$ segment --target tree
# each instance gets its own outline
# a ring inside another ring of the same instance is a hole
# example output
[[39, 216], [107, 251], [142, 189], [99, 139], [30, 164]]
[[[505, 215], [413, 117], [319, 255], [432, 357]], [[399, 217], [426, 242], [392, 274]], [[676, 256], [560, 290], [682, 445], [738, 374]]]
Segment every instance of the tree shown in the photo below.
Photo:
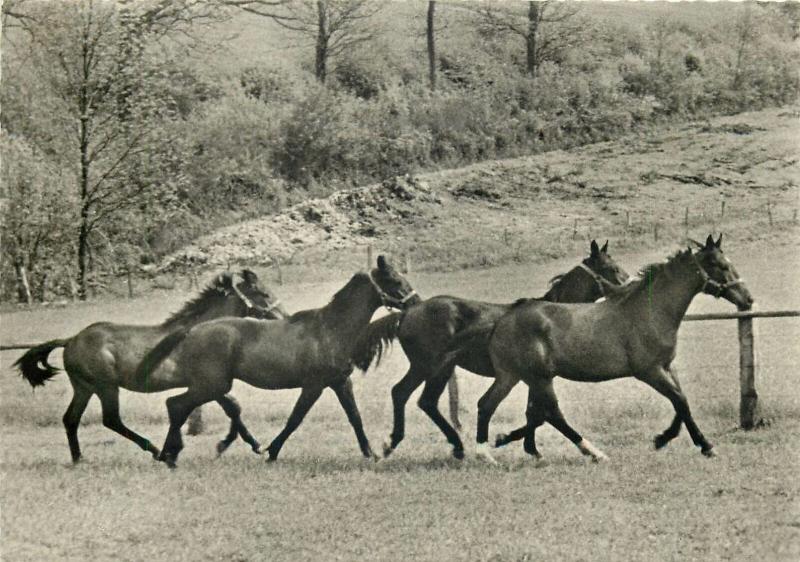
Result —
[[315, 43], [315, 76], [322, 84], [326, 81], [329, 60], [359, 44], [371, 40], [374, 36], [374, 31], [368, 26], [369, 20], [382, 8], [382, 4], [373, 0], [307, 0], [303, 1], [285, 0], [221, 0], [224, 5], [237, 7], [247, 12], [270, 18], [280, 26], [313, 39]]
[[435, 11], [435, 0], [429, 0], [427, 14], [426, 39], [427, 37], [427, 49], [429, 68], [429, 85], [431, 90], [436, 90], [436, 60], [435, 37], [434, 19]]
[[[146, 207], [150, 197], [164, 198], [160, 193], [178, 171], [174, 168], [173, 139], [166, 124], [175, 116], [168, 94], [165, 56], [147, 49], [152, 42], [190, 24], [197, 17], [210, 17], [204, 5], [200, 1], [107, 3], [83, 0], [79, 2], [32, 4], [26, 13], [30, 19], [29, 62], [26, 67], [45, 88], [43, 103], [36, 106], [46, 109], [47, 114], [15, 119], [4, 116], [4, 127], [13, 132], [16, 127], [23, 127], [28, 140], [43, 154], [73, 174], [76, 197], [75, 253], [79, 296], [86, 299], [91, 266], [93, 237], [104, 227], [112, 228], [121, 222], [123, 214]], [[162, 175], [162, 181], [153, 181], [156, 175]]]
[[476, 8], [481, 20], [481, 31], [486, 34], [512, 35], [523, 39], [525, 47], [525, 72], [535, 78], [543, 62], [557, 60], [558, 56], [567, 48], [573, 46], [585, 26], [585, 22], [579, 17], [580, 7], [573, 3], [529, 0], [525, 14], [502, 7], [487, 5]]
[[[64, 261], [51, 248], [67, 243], [69, 236], [70, 214], [63, 211], [70, 208], [69, 194], [63, 177], [23, 139], [2, 133], [0, 137], [0, 148], [3, 154], [2, 179], [2, 240], [2, 262], [13, 267], [15, 287], [20, 302], [31, 303], [35, 297], [43, 298], [48, 271]], [[47, 267], [39, 267], [46, 260]]]

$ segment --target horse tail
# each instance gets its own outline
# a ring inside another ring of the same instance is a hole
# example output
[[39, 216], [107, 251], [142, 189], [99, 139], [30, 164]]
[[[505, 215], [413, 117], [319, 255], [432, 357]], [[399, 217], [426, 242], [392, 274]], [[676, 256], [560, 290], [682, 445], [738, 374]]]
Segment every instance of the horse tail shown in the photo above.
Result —
[[150, 376], [158, 367], [187, 336], [191, 328], [189, 327], [184, 327], [170, 333], [157, 343], [145, 356], [138, 365], [134, 377], [134, 381], [142, 387], [146, 387], [146, 383]]
[[18, 368], [22, 377], [34, 388], [38, 386], [43, 386], [45, 382], [57, 374], [60, 370], [47, 362], [48, 356], [54, 349], [65, 346], [70, 339], [55, 339], [31, 348], [27, 352], [14, 362], [14, 366]]
[[361, 370], [366, 372], [372, 363], [377, 367], [381, 361], [386, 349], [398, 335], [404, 312], [393, 312], [371, 323], [358, 340], [352, 358], [354, 365]]

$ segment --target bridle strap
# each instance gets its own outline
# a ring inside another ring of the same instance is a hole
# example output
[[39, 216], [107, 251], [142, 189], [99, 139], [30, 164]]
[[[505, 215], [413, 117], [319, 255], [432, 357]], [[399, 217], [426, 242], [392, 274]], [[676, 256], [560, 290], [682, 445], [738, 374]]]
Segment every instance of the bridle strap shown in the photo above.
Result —
[[581, 269], [590, 275], [595, 282], [599, 288], [601, 295], [605, 296], [604, 281], [610, 284], [597, 273], [589, 267], [583, 262], [580, 262], [577, 267]]
[[692, 260], [704, 284], [701, 291], [720, 299], [724, 293], [730, 288], [744, 283], [744, 280], [740, 278], [735, 279], [729, 282], [720, 283], [710, 277], [698, 261], [695, 254], [691, 253]]
[[401, 298], [396, 298], [386, 293], [377, 283], [374, 279], [370, 271], [367, 276], [376, 292], [377, 292], [383, 306], [390, 310], [393, 307], [398, 309], [402, 309], [406, 302], [418, 293], [413, 289], [407, 294]]

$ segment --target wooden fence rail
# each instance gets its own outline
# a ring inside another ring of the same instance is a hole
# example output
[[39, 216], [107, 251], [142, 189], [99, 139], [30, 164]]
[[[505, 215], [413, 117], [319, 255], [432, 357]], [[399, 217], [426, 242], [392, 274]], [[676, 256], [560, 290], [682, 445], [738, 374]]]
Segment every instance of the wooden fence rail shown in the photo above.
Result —
[[736, 319], [738, 323], [739, 355], [740, 361], [740, 427], [747, 430], [755, 428], [763, 423], [758, 414], [758, 396], [755, 385], [756, 370], [755, 361], [755, 343], [753, 329], [753, 318], [800, 317], [800, 311], [741, 311], [743, 312], [723, 313], [688, 314], [684, 317], [684, 321], [703, 321]]

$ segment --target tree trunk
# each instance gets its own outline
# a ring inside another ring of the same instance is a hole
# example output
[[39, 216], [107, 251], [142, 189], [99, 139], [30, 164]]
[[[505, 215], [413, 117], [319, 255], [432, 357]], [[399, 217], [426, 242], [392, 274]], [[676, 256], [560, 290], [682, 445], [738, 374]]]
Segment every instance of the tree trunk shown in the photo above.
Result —
[[32, 296], [24, 264], [18, 261], [14, 263], [18, 286], [18, 295], [20, 302], [24, 302], [28, 304], [32, 304]]
[[528, 21], [528, 27], [526, 37], [526, 71], [530, 76], [535, 77], [537, 73], [537, 60], [536, 43], [539, 19], [539, 8], [537, 0], [529, 0]]
[[428, 5], [427, 20], [427, 48], [429, 67], [429, 85], [431, 90], [436, 90], [436, 70], [434, 24], [435, 4], [435, 0], [430, 0]]
[[315, 73], [316, 77], [321, 83], [325, 83], [327, 71], [328, 45], [329, 38], [328, 33], [327, 8], [325, 0], [317, 0], [318, 22], [318, 26], [316, 48]]

